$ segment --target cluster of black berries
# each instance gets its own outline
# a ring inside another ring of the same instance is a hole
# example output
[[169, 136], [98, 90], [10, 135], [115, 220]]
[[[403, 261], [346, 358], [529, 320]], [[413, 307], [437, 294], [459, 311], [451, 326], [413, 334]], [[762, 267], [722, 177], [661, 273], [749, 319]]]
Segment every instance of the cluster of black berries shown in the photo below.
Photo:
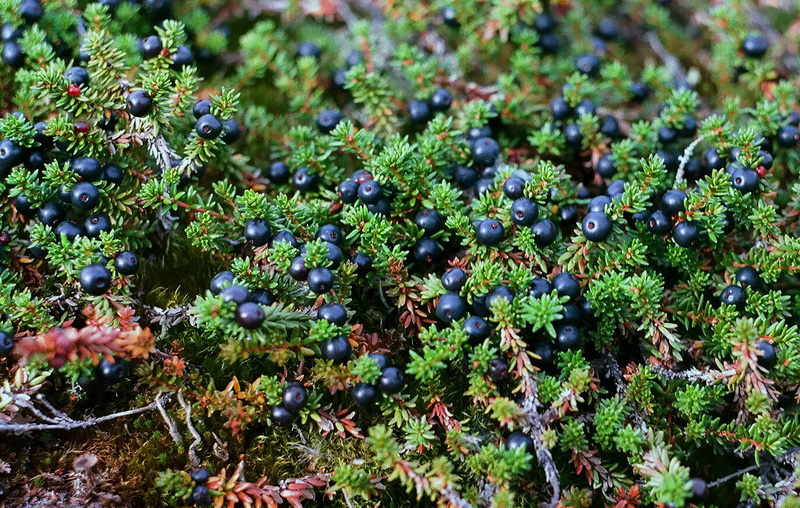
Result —
[[[2, 54], [3, 60], [5, 64], [14, 69], [19, 69], [24, 65], [25, 55], [17, 40], [22, 36], [23, 30], [10, 23], [3, 25], [0, 35], [4, 43]], [[19, 7], [19, 13], [27, 25], [39, 21], [43, 13], [43, 8], [40, 0], [23, 0]]]
[[385, 189], [380, 183], [373, 179], [373, 176], [367, 170], [358, 170], [350, 178], [340, 183], [337, 188], [337, 194], [340, 200], [344, 203], [352, 204], [359, 201], [366, 205], [369, 211], [375, 214], [386, 215], [390, 212], [392, 199], [391, 196], [391, 189]]
[[308, 401], [308, 396], [305, 388], [299, 381], [290, 381], [287, 385], [282, 396], [282, 403], [273, 407], [271, 413], [271, 419], [277, 424], [282, 426], [289, 425], [297, 413], [305, 407]]
[[429, 121], [433, 116], [437, 112], [447, 111], [451, 107], [453, 99], [452, 94], [447, 90], [443, 88], [437, 88], [431, 95], [428, 100], [415, 99], [408, 102], [407, 109], [410, 120], [415, 124], [423, 124]]
[[229, 271], [223, 271], [214, 276], [210, 284], [210, 290], [213, 294], [222, 296], [224, 302], [234, 302], [237, 306], [236, 319], [238, 324], [244, 328], [250, 330], [258, 328], [265, 321], [265, 313], [262, 306], [269, 306], [275, 303], [275, 297], [271, 292], [265, 289], [259, 289], [252, 292], [242, 285], [234, 285], [234, 274]]
[[212, 504], [212, 496], [206, 484], [211, 477], [211, 473], [206, 467], [198, 467], [190, 473], [190, 478], [196, 484], [192, 491], [191, 500], [196, 506], [208, 506]]
[[227, 144], [233, 143], [239, 139], [241, 135], [241, 130], [238, 123], [233, 119], [221, 121], [211, 113], [212, 102], [208, 99], [202, 99], [194, 104], [192, 111], [196, 120], [195, 127], [195, 131], [200, 138], [208, 140], [216, 139], [222, 134], [222, 141]]
[[103, 357], [95, 368], [95, 373], [94, 377], [83, 377], [78, 380], [78, 384], [82, 389], [88, 393], [97, 393], [103, 390], [104, 387], [113, 385], [121, 382], [129, 375], [129, 368], [127, 360], [123, 358], [115, 356], [111, 361]]
[[[324, 341], [321, 346], [321, 355], [324, 359], [333, 361], [336, 364], [343, 364], [349, 360], [352, 354], [352, 346], [346, 336], [341, 336]], [[331, 303], [321, 306], [318, 310], [317, 315], [317, 319], [325, 320], [334, 325], [339, 326], [343, 326], [347, 323], [348, 317], [346, 308], [342, 305], [337, 303]]]
[[373, 406], [377, 401], [381, 393], [391, 395], [401, 392], [404, 385], [404, 373], [398, 368], [390, 365], [388, 360], [385, 355], [378, 353], [369, 354], [369, 358], [375, 362], [381, 370], [381, 374], [376, 385], [361, 382], [355, 385], [351, 389], [351, 396], [353, 400], [358, 407], [365, 408]]
[[[107, 261], [89, 265], [82, 269], [79, 275], [79, 280], [82, 290], [91, 296], [99, 296], [105, 294], [111, 286], [112, 278], [112, 274], [106, 265]], [[139, 263], [137, 255], [130, 251], [121, 251], [114, 259], [114, 267], [118, 274], [125, 276], [134, 275], [138, 270]]]

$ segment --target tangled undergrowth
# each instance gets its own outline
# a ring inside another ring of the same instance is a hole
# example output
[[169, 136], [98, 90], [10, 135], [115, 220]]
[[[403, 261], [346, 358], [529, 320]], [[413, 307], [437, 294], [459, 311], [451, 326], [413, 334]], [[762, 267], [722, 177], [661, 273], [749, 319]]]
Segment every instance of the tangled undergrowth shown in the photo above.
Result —
[[800, 6], [787, 0], [418, 1], [342, 0], [320, 1], [2, 0], [0, 187], [2, 206], [0, 305], [0, 497], [4, 506], [568, 506], [572, 507], [799, 506], [800, 400], [800, 105], [798, 101]]

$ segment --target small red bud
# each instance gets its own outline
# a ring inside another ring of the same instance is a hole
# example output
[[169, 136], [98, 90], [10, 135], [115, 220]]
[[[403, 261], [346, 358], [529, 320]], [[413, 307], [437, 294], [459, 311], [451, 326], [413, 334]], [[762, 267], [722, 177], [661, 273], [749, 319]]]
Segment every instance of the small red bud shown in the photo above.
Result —
[[758, 168], [756, 170], [757, 173], [760, 178], [765, 178], [767, 173], [767, 169], [763, 166], [758, 166]]
[[81, 94], [81, 90], [80, 86], [74, 83], [70, 83], [72, 84], [69, 84], [67, 90], [68, 94], [71, 98], [75, 98], [79, 96]]
[[77, 133], [79, 133], [83, 134], [88, 132], [90, 127], [89, 127], [88, 123], [80, 121], [74, 124], [74, 128]]

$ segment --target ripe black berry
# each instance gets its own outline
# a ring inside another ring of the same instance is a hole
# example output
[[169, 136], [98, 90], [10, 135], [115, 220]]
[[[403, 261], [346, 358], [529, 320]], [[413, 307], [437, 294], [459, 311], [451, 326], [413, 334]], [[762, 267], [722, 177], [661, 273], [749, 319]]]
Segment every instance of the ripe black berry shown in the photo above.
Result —
[[270, 417], [277, 425], [282, 426], [286, 426], [290, 424], [294, 418], [294, 414], [286, 408], [280, 405], [273, 407], [271, 411]]
[[559, 349], [563, 351], [570, 350], [575, 350], [580, 348], [581, 339], [579, 330], [576, 326], [568, 324], [560, 327], [556, 333], [556, 344]]
[[326, 134], [331, 132], [343, 118], [343, 117], [338, 111], [327, 109], [320, 112], [316, 120], [316, 125], [321, 132]]
[[114, 357], [112, 362], [104, 358], [99, 363], [97, 369], [98, 374], [103, 381], [109, 384], [114, 384], [123, 380], [128, 375], [128, 367], [127, 362], [125, 359], [118, 357]]
[[106, 164], [103, 169], [102, 180], [118, 185], [122, 184], [124, 176], [122, 171], [120, 167], [114, 164]]
[[682, 247], [690, 247], [699, 237], [700, 232], [695, 223], [688, 220], [685, 220], [675, 225], [672, 232], [672, 237], [676, 244]]
[[264, 322], [265, 316], [264, 310], [259, 304], [252, 302], [245, 302], [238, 305], [236, 316], [237, 323], [245, 329], [256, 329]]
[[745, 266], [736, 271], [735, 278], [740, 285], [745, 288], [757, 288], [761, 286], [761, 278], [755, 268], [749, 266]]
[[352, 180], [345, 180], [338, 185], [337, 190], [337, 194], [339, 198], [342, 202], [350, 204], [355, 202], [358, 198], [359, 184]]
[[558, 231], [554, 223], [548, 219], [541, 219], [533, 224], [531, 227], [532, 233], [534, 234], [536, 246], [545, 247], [551, 245], [556, 239]]
[[632, 96], [633, 101], [640, 103], [646, 100], [650, 96], [651, 91], [647, 85], [641, 82], [635, 82], [631, 85], [630, 89]]
[[744, 168], [738, 168], [731, 175], [731, 185], [743, 194], [748, 194], [757, 190], [758, 189], [760, 180], [758, 175], [755, 170]]
[[15, 341], [12, 335], [4, 331], [0, 331], [0, 358], [7, 357], [10, 355], [13, 349]]
[[553, 362], [554, 349], [552, 344], [548, 342], [543, 341], [535, 344], [532, 349], [533, 354], [540, 358], [532, 358], [532, 363], [536, 366], [543, 369], [551, 366]]
[[759, 340], [756, 344], [757, 349], [761, 352], [757, 360], [759, 365], [767, 369], [771, 368], [776, 365], [778, 360], [776, 351], [773, 345], [763, 340]]
[[572, 300], [576, 300], [580, 295], [580, 285], [577, 279], [570, 273], [563, 272], [554, 276], [551, 282], [553, 289], [561, 296], [567, 296]]
[[378, 353], [372, 353], [367, 356], [374, 361], [381, 371], [389, 366], [389, 362], [385, 355]]
[[459, 292], [466, 282], [467, 280], [467, 276], [463, 269], [456, 267], [452, 267], [447, 269], [441, 278], [442, 285], [447, 290], [453, 292]]
[[544, 295], [552, 292], [553, 287], [549, 281], [545, 279], [537, 278], [532, 281], [530, 287], [529, 292], [529, 296], [537, 299]]
[[389, 395], [398, 393], [402, 390], [404, 383], [404, 374], [398, 367], [386, 367], [383, 371], [379, 379], [378, 386], [382, 392]]
[[307, 280], [310, 290], [317, 294], [322, 294], [326, 293], [332, 289], [334, 284], [334, 280], [332, 272], [328, 268], [322, 267], [316, 267], [309, 271]]
[[91, 182], [99, 180], [102, 176], [103, 170], [101, 165], [95, 158], [82, 157], [78, 157], [73, 159], [70, 165], [71, 169], [81, 177], [84, 181]]
[[583, 141], [583, 136], [580, 130], [580, 126], [576, 123], [571, 123], [566, 125], [564, 129], [564, 134], [567, 145], [575, 149], [581, 149]]
[[98, 204], [100, 196], [98, 189], [91, 183], [87, 182], [80, 182], [74, 186], [71, 192], [71, 202], [76, 208], [87, 211], [93, 209]]
[[589, 115], [595, 114], [597, 107], [593, 101], [589, 99], [583, 99], [575, 108], [574, 112], [576, 116]]
[[351, 256], [351, 261], [357, 266], [356, 272], [357, 274], [364, 275], [368, 273], [372, 269], [373, 263], [371, 258], [366, 254], [361, 252], [357, 252]]
[[474, 169], [460, 165], [455, 167], [453, 174], [454, 179], [457, 185], [463, 189], [474, 186], [478, 179], [479, 175]]
[[595, 54], [584, 54], [576, 58], [574, 62], [575, 67], [578, 72], [591, 76], [597, 74], [600, 66], [600, 60]]
[[172, 67], [175, 69], [181, 69], [184, 67], [192, 65], [194, 63], [194, 59], [191, 51], [188, 47], [183, 45], [178, 45], [175, 51], [172, 55]]
[[81, 228], [75, 223], [71, 221], [64, 221], [57, 225], [54, 231], [57, 236], [65, 235], [70, 242], [74, 240], [77, 236], [81, 234], [82, 232]]
[[492, 309], [496, 301], [500, 299], [504, 299], [508, 301], [508, 302], [512, 302], [515, 296], [512, 290], [506, 286], [499, 286], [492, 291], [487, 295], [485, 303], [488, 309]]
[[416, 99], [409, 101], [407, 108], [409, 117], [413, 123], [418, 124], [426, 123], [432, 115], [428, 102]]
[[677, 137], [677, 131], [671, 127], [665, 126], [661, 126], [657, 132], [659, 142], [663, 144], [668, 144], [673, 142]]
[[306, 389], [300, 383], [293, 383], [287, 387], [283, 394], [282, 401], [283, 399], [283, 405], [289, 410], [293, 412], [300, 411], [307, 404], [308, 400]]
[[605, 178], [609, 178], [613, 176], [616, 172], [616, 168], [614, 163], [613, 154], [605, 154], [598, 160], [596, 168], [597, 173], [601, 176]]
[[132, 251], [122, 251], [114, 258], [114, 265], [117, 272], [123, 275], [134, 275], [138, 270], [139, 263], [138, 258]]
[[462, 328], [464, 332], [465, 332], [471, 343], [478, 343], [488, 338], [491, 333], [491, 328], [485, 320], [478, 316], [471, 316], [463, 323]]
[[554, 99], [550, 102], [550, 114], [554, 120], [565, 120], [571, 116], [572, 116], [573, 112], [572, 108], [571, 108], [563, 97], [559, 96]]
[[267, 244], [269, 242], [271, 235], [271, 231], [266, 221], [262, 219], [250, 219], [245, 223], [244, 236], [249, 244], [255, 247], [260, 247]]
[[139, 50], [143, 58], [148, 59], [154, 58], [160, 54], [163, 48], [160, 39], [157, 35], [152, 35], [142, 39], [139, 43]]
[[526, 197], [520, 197], [513, 202], [511, 208], [511, 219], [513, 223], [519, 226], [530, 226], [537, 220], [539, 212], [538, 205], [532, 200]]
[[194, 104], [192, 109], [193, 115], [196, 120], [203, 116], [211, 113], [211, 107], [213, 103], [210, 99], [201, 99]]
[[477, 164], [484, 167], [493, 165], [499, 156], [500, 152], [500, 145], [492, 138], [488, 137], [484, 137], [476, 140], [472, 147], [472, 160]]
[[321, 48], [314, 43], [309, 41], [305, 41], [300, 43], [296, 47], [296, 53], [298, 57], [311, 57], [317, 59], [319, 59], [322, 53]]
[[619, 30], [614, 20], [610, 18], [602, 18], [598, 24], [596, 30], [597, 35], [601, 38], [605, 40], [611, 40], [616, 39], [619, 35]]
[[377, 400], [380, 394], [379, 390], [375, 386], [360, 382], [351, 389], [351, 396], [354, 402], [358, 407], [363, 408], [371, 407]]
[[206, 467], [200, 467], [195, 469], [190, 473], [190, 477], [196, 484], [200, 485], [204, 484], [211, 478], [212, 474]]
[[209, 140], [216, 139], [220, 134], [222, 130], [222, 124], [213, 114], [206, 114], [198, 119], [195, 125], [195, 131], [201, 138]]
[[317, 314], [317, 319], [322, 319], [338, 326], [344, 326], [347, 320], [347, 312], [344, 306], [340, 304], [327, 304], [320, 307]]
[[415, 216], [415, 223], [419, 228], [423, 230], [426, 235], [432, 235], [438, 232], [443, 228], [445, 220], [443, 216], [438, 211], [431, 209], [423, 209]]
[[757, 34], [747, 36], [743, 41], [741, 47], [746, 56], [753, 58], [760, 58], [768, 51], [768, 42], [761, 34]]
[[301, 256], [297, 256], [291, 261], [288, 272], [290, 276], [294, 279], [298, 281], [303, 281], [307, 280], [309, 272], [309, 268], [305, 265], [305, 259]]
[[222, 271], [213, 277], [209, 285], [211, 293], [215, 295], [220, 294], [222, 290], [233, 282], [234, 276], [232, 272], [228, 271]]
[[476, 230], [476, 237], [479, 243], [483, 245], [494, 246], [498, 245], [503, 240], [504, 234], [504, 229], [501, 223], [494, 219], [486, 219], [479, 223]]
[[241, 136], [241, 130], [239, 124], [233, 119], [229, 119], [222, 122], [223, 127], [222, 140], [224, 143], [229, 144], [236, 142]]
[[706, 167], [710, 169], [719, 169], [725, 166], [725, 161], [723, 157], [721, 157], [715, 148], [710, 148], [705, 152], [703, 157], [703, 161]]
[[440, 259], [441, 253], [441, 249], [437, 242], [429, 238], [421, 238], [415, 245], [413, 249], [414, 258], [419, 263], [430, 264], [435, 263]]
[[448, 292], [441, 296], [438, 301], [436, 308], [436, 313], [439, 319], [445, 323], [449, 323], [453, 321], [461, 319], [466, 316], [468, 309], [467, 301], [457, 293], [453, 292]]
[[458, 28], [460, 25], [454, 8], [452, 5], [448, 5], [440, 11], [442, 18], [443, 23], [448, 26], [452, 28]]
[[513, 431], [506, 439], [506, 447], [509, 449], [513, 449], [522, 448], [529, 454], [533, 455], [535, 453], [534, 442], [530, 437], [519, 431]]
[[787, 125], [789, 126], [784, 126], [779, 129], [777, 135], [777, 141], [780, 146], [786, 148], [793, 148], [797, 146], [800, 141], [800, 131], [795, 125]]
[[741, 286], [731, 285], [725, 288], [720, 295], [720, 301], [724, 304], [733, 306], [740, 310], [743, 309], [747, 298], [746, 292]]
[[23, 0], [19, 10], [21, 16], [26, 22], [31, 23], [38, 21], [42, 17], [43, 9], [39, 0]]
[[59, 203], [55, 201], [50, 201], [43, 204], [42, 207], [38, 210], [37, 217], [44, 224], [53, 227], [57, 225], [64, 217], [64, 211]]
[[7, 138], [0, 141], [0, 172], [5, 173], [12, 168], [20, 164], [23, 160], [24, 152], [22, 148], [11, 140]]
[[294, 174], [292, 182], [293, 186], [298, 190], [303, 191], [310, 191], [314, 189], [318, 182], [318, 176], [306, 167], [302, 167]]
[[707, 498], [709, 492], [708, 485], [706, 481], [700, 478], [695, 477], [690, 479], [691, 484], [690, 491], [691, 496], [689, 500], [695, 503], [701, 502]]
[[153, 104], [152, 98], [143, 90], [137, 90], [130, 93], [127, 102], [127, 109], [128, 113], [135, 117], [144, 117], [152, 110]]
[[524, 196], [525, 181], [521, 178], [516, 176], [512, 176], [504, 183], [503, 188], [504, 194], [510, 199], [515, 200]]
[[323, 358], [332, 361], [337, 364], [341, 364], [349, 360], [352, 352], [352, 347], [346, 337], [339, 337], [334, 339], [328, 340], [322, 343], [321, 348], [321, 353]]
[[668, 216], [673, 216], [685, 210], [684, 202], [687, 196], [685, 192], [678, 190], [669, 190], [663, 195], [661, 203], [661, 208]]
[[261, 305], [265, 306], [269, 306], [275, 303], [275, 297], [273, 293], [268, 290], [264, 289], [256, 289], [249, 295], [248, 301]]
[[238, 305], [247, 301], [250, 295], [249, 291], [246, 287], [239, 285], [231, 285], [226, 287], [221, 291], [220, 296], [222, 296], [224, 302], [232, 302]]
[[671, 220], [662, 210], [657, 210], [650, 215], [647, 224], [648, 229], [652, 234], [659, 235], [664, 235], [670, 232], [672, 224]]
[[587, 240], [598, 242], [606, 240], [611, 233], [612, 229], [612, 223], [608, 215], [602, 212], [590, 212], [584, 219], [582, 223], [582, 231]]
[[431, 110], [438, 111], [446, 111], [451, 107], [453, 98], [451, 93], [447, 90], [442, 88], [437, 88], [433, 93], [430, 98], [429, 102]]
[[544, 53], [549, 54], [554, 54], [558, 52], [560, 44], [559, 39], [553, 34], [542, 34], [539, 40], [538, 44]]
[[24, 65], [25, 55], [20, 45], [13, 41], [9, 41], [4, 44], [2, 54], [3, 60], [5, 64], [14, 69], [19, 69]]
[[509, 367], [508, 363], [503, 359], [499, 358], [495, 358], [490, 361], [488, 367], [487, 373], [494, 381], [498, 381], [508, 376]]

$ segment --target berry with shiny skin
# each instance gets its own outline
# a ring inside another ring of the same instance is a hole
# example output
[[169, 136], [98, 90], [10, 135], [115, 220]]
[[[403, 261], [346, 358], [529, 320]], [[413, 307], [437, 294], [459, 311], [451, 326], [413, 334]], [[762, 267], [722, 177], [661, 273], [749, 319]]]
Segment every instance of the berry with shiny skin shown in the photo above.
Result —
[[498, 381], [508, 376], [509, 371], [509, 367], [508, 362], [500, 358], [496, 358], [489, 361], [487, 373], [492, 380]]
[[296, 53], [298, 57], [311, 57], [317, 59], [321, 58], [322, 51], [320, 47], [316, 44], [312, 42], [308, 41], [300, 42], [296, 47]]
[[163, 48], [160, 38], [156, 35], [151, 35], [139, 41], [139, 50], [143, 58], [148, 59], [157, 57], [162, 52]]
[[371, 258], [366, 254], [361, 252], [357, 252], [351, 256], [351, 260], [356, 266], [356, 273], [362, 275], [366, 275], [372, 269], [373, 263]]
[[565, 272], [561, 272], [553, 277], [551, 283], [554, 290], [561, 296], [567, 296], [572, 300], [576, 300], [580, 295], [580, 285], [578, 281], [571, 273]]
[[500, 153], [500, 145], [492, 138], [486, 136], [475, 141], [472, 147], [472, 160], [477, 164], [484, 167], [491, 166], [495, 163]]
[[311, 291], [317, 294], [323, 294], [328, 292], [333, 288], [334, 282], [333, 274], [328, 268], [322, 267], [316, 267], [309, 270], [307, 281]]
[[264, 289], [257, 289], [252, 291], [248, 299], [248, 301], [261, 305], [265, 306], [269, 306], [275, 303], [275, 297], [273, 293], [268, 290]]
[[227, 144], [231, 144], [237, 141], [241, 136], [241, 130], [239, 124], [233, 119], [229, 119], [222, 122], [223, 130], [222, 137], [222, 141]]
[[190, 473], [190, 477], [196, 484], [201, 485], [206, 483], [210, 479], [212, 475], [208, 468], [200, 467], [195, 469]]
[[546, 279], [537, 278], [532, 281], [530, 287], [529, 292], [529, 296], [537, 299], [544, 295], [552, 292], [553, 288], [552, 284]]
[[432, 116], [431, 109], [428, 103], [425, 101], [415, 99], [408, 102], [407, 110], [409, 117], [414, 124], [423, 124], [430, 120]]
[[754, 34], [752, 35], [748, 35], [742, 42], [741, 48], [745, 55], [751, 58], [762, 58], [767, 51], [769, 46], [765, 37], [759, 34]]
[[526, 197], [520, 197], [513, 202], [511, 206], [511, 212], [510, 216], [513, 223], [519, 226], [530, 226], [537, 220], [539, 213], [538, 205], [532, 200]]
[[252, 247], [260, 247], [267, 244], [271, 237], [271, 231], [266, 221], [262, 219], [249, 219], [245, 224], [244, 237]]
[[696, 477], [690, 479], [691, 484], [690, 491], [690, 496], [689, 501], [696, 503], [701, 502], [707, 498], [709, 493], [708, 485], [706, 481], [700, 478]]
[[506, 447], [510, 450], [520, 448], [524, 449], [529, 455], [534, 455], [535, 451], [534, 441], [530, 437], [519, 431], [513, 431], [506, 439]]
[[379, 389], [384, 393], [390, 395], [398, 393], [401, 391], [404, 385], [404, 374], [398, 367], [386, 367], [382, 372], [378, 382]]
[[583, 136], [580, 130], [580, 126], [576, 123], [572, 123], [567, 125], [564, 129], [564, 135], [567, 145], [575, 149], [581, 149], [583, 142]]
[[553, 362], [554, 350], [553, 345], [549, 342], [542, 341], [535, 344], [532, 349], [532, 353], [540, 358], [531, 358], [532, 363], [539, 368], [546, 368], [552, 366]]
[[175, 69], [181, 69], [184, 67], [192, 65], [194, 63], [194, 59], [191, 51], [188, 47], [183, 45], [178, 45], [176, 51], [171, 55], [172, 61], [172, 67]]
[[8, 41], [3, 45], [2, 57], [5, 64], [14, 69], [19, 69], [24, 65], [25, 55], [21, 47], [17, 42], [12, 41]]
[[616, 169], [614, 161], [612, 154], [605, 154], [598, 160], [596, 168], [597, 173], [601, 176], [605, 178], [610, 178], [616, 173]]
[[128, 113], [135, 117], [144, 117], [148, 115], [152, 109], [153, 105], [153, 100], [145, 90], [137, 90], [130, 93], [127, 100], [127, 109]]
[[602, 212], [591, 212], [586, 216], [582, 222], [582, 231], [587, 240], [598, 242], [605, 241], [611, 234], [613, 227], [612, 223], [608, 215]]
[[720, 295], [720, 302], [727, 305], [731, 305], [740, 310], [743, 309], [746, 302], [747, 297], [745, 289], [739, 286], [731, 285], [723, 289]]
[[552, 100], [549, 107], [551, 117], [555, 120], [565, 120], [569, 118], [573, 113], [573, 109], [571, 108], [563, 97], [559, 96]]
[[339, 337], [334, 339], [328, 340], [322, 343], [321, 348], [321, 354], [324, 359], [331, 360], [336, 364], [341, 364], [349, 360], [352, 353], [352, 347], [346, 337]]
[[118, 273], [128, 276], [134, 274], [138, 271], [139, 263], [138, 256], [130, 251], [122, 251], [114, 258], [114, 266]]
[[82, 232], [81, 228], [75, 223], [71, 221], [65, 221], [58, 224], [53, 232], [58, 236], [65, 235], [70, 242], [74, 240], [77, 236], [81, 234]]
[[233, 282], [234, 276], [232, 272], [228, 271], [222, 271], [214, 276], [209, 284], [209, 288], [212, 294], [216, 295], [220, 294], [222, 290]]
[[584, 54], [576, 58], [574, 62], [575, 69], [581, 73], [590, 76], [596, 75], [600, 66], [600, 60], [595, 54]]
[[294, 418], [294, 414], [286, 408], [281, 405], [273, 407], [271, 411], [270, 417], [277, 425], [282, 426], [287, 426], [291, 423]]
[[787, 125], [789, 126], [784, 126], [779, 129], [777, 135], [777, 141], [780, 146], [786, 148], [793, 148], [797, 146], [800, 141], [800, 131], [795, 125]]
[[91, 210], [98, 204], [100, 196], [98, 189], [91, 183], [87, 182], [80, 182], [74, 186], [71, 192], [71, 203], [77, 208], [86, 211]]
[[685, 220], [675, 225], [672, 231], [672, 237], [676, 244], [682, 247], [690, 247], [699, 237], [700, 232], [698, 227], [693, 221]]
[[432, 235], [440, 231], [444, 227], [445, 219], [439, 212], [433, 209], [423, 209], [415, 216], [415, 223], [419, 228], [423, 230], [426, 235]]
[[305, 259], [301, 256], [296, 256], [291, 262], [288, 270], [289, 274], [294, 280], [299, 281], [303, 281], [307, 280], [309, 273], [309, 269], [305, 263]]
[[282, 184], [288, 182], [291, 175], [288, 166], [284, 162], [280, 161], [276, 161], [271, 164], [268, 173], [268, 177], [270, 181], [274, 184]]
[[680, 190], [668, 190], [663, 196], [661, 202], [661, 209], [666, 215], [673, 216], [685, 210], [685, 206], [684, 203], [687, 196], [686, 193]]
[[192, 110], [193, 115], [195, 118], [197, 120], [202, 117], [211, 113], [211, 107], [213, 104], [210, 99], [202, 99], [194, 103]]
[[774, 367], [778, 361], [776, 350], [772, 344], [763, 340], [759, 340], [756, 344], [756, 348], [762, 353], [757, 357], [757, 361], [760, 366], [766, 369]]
[[663, 144], [668, 144], [674, 142], [677, 137], [677, 131], [674, 129], [665, 125], [660, 127], [657, 134], [659, 142]]
[[37, 216], [39, 220], [42, 224], [54, 227], [63, 220], [65, 214], [60, 204], [55, 201], [50, 201], [45, 203], [44, 203], [38, 211]]
[[70, 168], [85, 181], [89, 182], [93, 182], [101, 179], [103, 172], [102, 166], [96, 159], [87, 157], [77, 157], [71, 161]]
[[737, 270], [735, 274], [736, 281], [744, 288], [756, 288], [760, 287], [762, 282], [759, 273], [752, 267], [746, 266]]
[[579, 349], [581, 344], [580, 331], [576, 326], [569, 324], [560, 327], [557, 331], [555, 341], [558, 348], [563, 351]]
[[703, 154], [703, 162], [707, 168], [712, 169], [719, 169], [725, 167], [725, 159], [721, 157], [715, 148], [710, 148]]
[[97, 370], [99, 377], [105, 382], [109, 384], [114, 384], [123, 380], [128, 374], [128, 365], [125, 359], [118, 357], [114, 357], [112, 362], [104, 358], [103, 358], [98, 365]]
[[514, 200], [523, 197], [524, 194], [525, 182], [521, 177], [513, 176], [504, 182], [503, 187], [504, 194], [510, 199]]
[[344, 203], [351, 204], [355, 202], [358, 198], [359, 184], [352, 180], [345, 180], [338, 185], [337, 190], [337, 194], [340, 200]]
[[338, 123], [343, 120], [343, 116], [338, 111], [327, 109], [320, 112], [316, 120], [317, 128], [323, 133], [327, 134], [334, 130]]
[[263, 308], [258, 304], [254, 302], [244, 302], [237, 307], [236, 318], [238, 324], [244, 328], [252, 330], [258, 328], [265, 321], [265, 314]]
[[496, 246], [503, 240], [504, 234], [504, 229], [501, 223], [494, 219], [485, 219], [478, 224], [476, 231], [476, 238], [480, 244], [490, 246]]
[[247, 301], [250, 296], [250, 292], [246, 287], [239, 285], [230, 285], [223, 289], [220, 294], [224, 302], [232, 302], [238, 305]]
[[492, 291], [487, 295], [485, 303], [488, 309], [492, 309], [496, 301], [500, 299], [506, 299], [509, 303], [513, 301], [515, 296], [513, 291], [506, 286], [499, 286]]
[[83, 67], [75, 66], [77, 67], [72, 67], [67, 70], [64, 75], [65, 80], [69, 83], [81, 86], [87, 85], [89, 82], [89, 75], [87, 71]]
[[195, 125], [195, 131], [200, 138], [210, 140], [216, 139], [222, 131], [222, 124], [218, 118], [211, 114], [206, 114], [198, 119]]
[[327, 321], [337, 326], [344, 326], [348, 318], [346, 308], [340, 304], [332, 303], [321, 306], [318, 310], [317, 318]]
[[536, 246], [545, 247], [550, 245], [557, 239], [558, 231], [554, 223], [549, 219], [541, 219], [533, 224], [531, 227], [532, 233], [534, 234]]
[[103, 180], [120, 186], [123, 182], [124, 176], [120, 167], [114, 164], [108, 164], [103, 167], [102, 181]]
[[430, 97], [429, 104], [431, 109], [438, 112], [450, 109], [453, 99], [452, 94], [447, 90], [443, 88], [437, 88]]
[[373, 385], [371, 385], [361, 382], [352, 387], [351, 394], [353, 401], [359, 408], [367, 408], [373, 406], [377, 401], [380, 394], [379, 390]]
[[376, 204], [383, 196], [383, 187], [376, 181], [370, 180], [361, 184], [358, 189], [358, 198], [365, 204]]
[[458, 267], [452, 267], [447, 269], [441, 278], [442, 285], [447, 291], [456, 292], [460, 291], [466, 282], [467, 280], [467, 276], [463, 269]]
[[607, 207], [612, 203], [612, 199], [609, 196], [603, 195], [592, 198], [587, 206], [587, 212], [591, 213], [594, 212], [604, 212]]
[[299, 383], [293, 383], [286, 388], [282, 397], [283, 405], [289, 410], [296, 413], [305, 407], [308, 401], [308, 397], [306, 389]]
[[448, 292], [440, 297], [436, 306], [436, 312], [437, 316], [442, 322], [447, 323], [457, 320], [459, 320], [466, 316], [468, 309], [467, 301], [457, 293], [453, 292]]
[[650, 215], [647, 224], [648, 230], [655, 235], [665, 235], [669, 233], [671, 229], [672, 223], [671, 219], [662, 210], [657, 210]]
[[0, 172], [5, 173], [12, 168], [18, 165], [23, 161], [24, 151], [18, 144], [7, 138], [4, 138], [0, 143]]
[[367, 356], [373, 360], [381, 371], [389, 366], [389, 361], [386, 356], [380, 353], [372, 353]]
[[592, 115], [596, 113], [597, 107], [593, 101], [589, 99], [583, 99], [575, 108], [574, 112], [575, 116], [579, 117], [583, 115]]
[[743, 168], [738, 168], [731, 175], [731, 186], [743, 194], [748, 194], [757, 190], [758, 189], [760, 180], [757, 172], [751, 169]]
[[440, 259], [441, 253], [441, 248], [436, 241], [429, 238], [421, 238], [415, 245], [413, 249], [413, 254], [416, 261], [420, 263], [429, 264], [435, 263]]
[[478, 343], [483, 341], [489, 337], [491, 333], [491, 329], [489, 325], [485, 320], [478, 316], [471, 316], [463, 323], [462, 328], [469, 339], [471, 343]]
[[301, 191], [311, 191], [317, 186], [318, 180], [317, 174], [312, 172], [310, 168], [302, 167], [294, 174], [292, 181], [294, 188]]

